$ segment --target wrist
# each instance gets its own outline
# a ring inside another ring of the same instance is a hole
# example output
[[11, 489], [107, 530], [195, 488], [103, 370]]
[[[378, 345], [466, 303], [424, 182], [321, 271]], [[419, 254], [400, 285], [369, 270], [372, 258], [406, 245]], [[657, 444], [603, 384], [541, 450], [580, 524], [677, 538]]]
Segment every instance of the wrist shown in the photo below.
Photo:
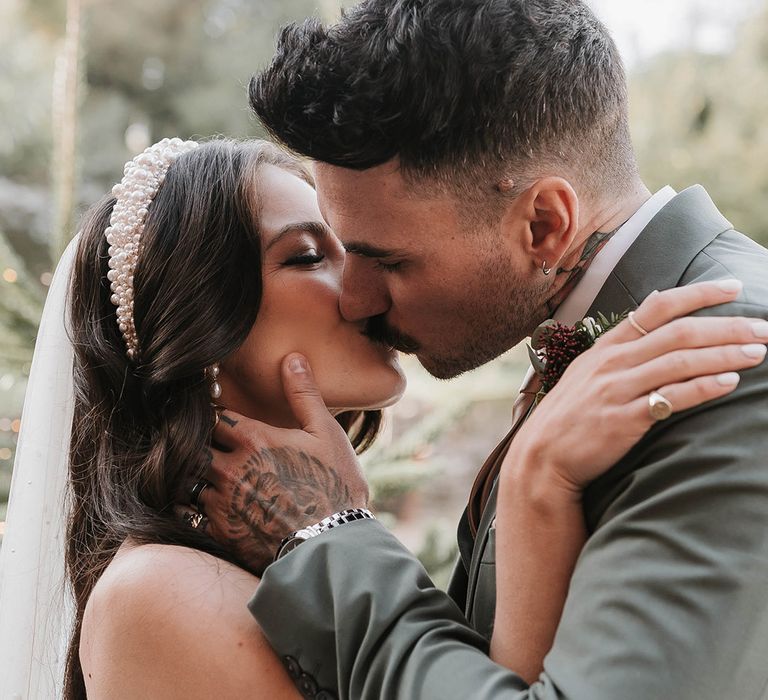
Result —
[[500, 488], [528, 507], [543, 511], [574, 503], [581, 503], [583, 491], [581, 486], [575, 483], [568, 477], [568, 469], [553, 459], [544, 441], [532, 440], [513, 448], [514, 459], [507, 470], [502, 470]]

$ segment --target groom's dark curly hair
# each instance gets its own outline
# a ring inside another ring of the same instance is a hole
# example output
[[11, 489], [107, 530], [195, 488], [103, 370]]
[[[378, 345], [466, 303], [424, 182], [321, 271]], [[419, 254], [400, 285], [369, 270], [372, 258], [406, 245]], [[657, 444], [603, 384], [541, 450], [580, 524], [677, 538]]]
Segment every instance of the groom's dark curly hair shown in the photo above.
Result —
[[276, 53], [270, 65], [251, 80], [249, 92], [252, 107], [272, 136], [294, 151], [325, 163], [362, 170], [398, 157], [404, 175], [413, 182], [434, 180], [452, 186], [491, 187], [493, 176], [513, 178], [518, 192], [529, 178], [566, 167], [580, 177], [583, 185], [613, 190], [637, 172], [628, 130], [626, 77], [614, 40], [582, 0], [368, 0], [347, 11], [338, 23], [327, 28], [315, 18], [285, 27], [279, 35]]

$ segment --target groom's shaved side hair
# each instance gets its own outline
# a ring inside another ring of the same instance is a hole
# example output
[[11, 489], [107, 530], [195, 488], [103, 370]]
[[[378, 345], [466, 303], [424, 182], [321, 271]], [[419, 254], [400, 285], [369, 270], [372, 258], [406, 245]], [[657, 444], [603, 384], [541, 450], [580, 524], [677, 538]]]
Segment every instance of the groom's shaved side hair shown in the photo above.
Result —
[[430, 181], [461, 190], [490, 191], [502, 177], [514, 180], [513, 193], [518, 193], [540, 175], [570, 173], [583, 188], [614, 192], [637, 173], [628, 128], [626, 76], [621, 58], [607, 30], [582, 0], [368, 0], [347, 11], [336, 25], [326, 27], [314, 18], [282, 29], [272, 63], [250, 81], [249, 92], [252, 107], [272, 136], [297, 153], [334, 165], [360, 170], [381, 164], [397, 156], [404, 176], [412, 183]]

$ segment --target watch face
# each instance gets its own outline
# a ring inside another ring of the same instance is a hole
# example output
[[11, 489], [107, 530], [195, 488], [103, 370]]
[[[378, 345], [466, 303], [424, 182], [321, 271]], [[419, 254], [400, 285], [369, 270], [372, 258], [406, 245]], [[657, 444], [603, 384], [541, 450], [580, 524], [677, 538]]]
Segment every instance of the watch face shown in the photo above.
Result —
[[276, 558], [277, 560], [292, 551], [305, 541], [315, 535], [314, 531], [307, 528], [295, 532], [290, 538], [285, 540], [280, 549]]
[[286, 554], [292, 551], [305, 541], [305, 538], [294, 536], [286, 542], [282, 547], [281, 556]]

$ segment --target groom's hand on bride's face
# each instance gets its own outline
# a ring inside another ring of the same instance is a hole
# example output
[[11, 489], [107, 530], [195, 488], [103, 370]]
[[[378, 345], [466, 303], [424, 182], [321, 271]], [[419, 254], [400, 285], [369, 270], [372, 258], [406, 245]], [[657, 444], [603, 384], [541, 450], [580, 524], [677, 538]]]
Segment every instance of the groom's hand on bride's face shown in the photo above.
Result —
[[334, 513], [348, 508], [365, 507], [368, 501], [368, 486], [347, 435], [326, 408], [307, 362], [301, 355], [291, 355], [284, 359], [282, 368], [285, 393], [301, 428], [297, 429], [276, 428], [229, 411], [223, 412], [215, 432], [210, 467], [207, 478], [212, 484], [201, 493], [200, 506], [209, 520], [207, 532], [236, 556], [249, 569], [259, 575], [272, 560], [282, 539], [294, 531], [313, 524]]

